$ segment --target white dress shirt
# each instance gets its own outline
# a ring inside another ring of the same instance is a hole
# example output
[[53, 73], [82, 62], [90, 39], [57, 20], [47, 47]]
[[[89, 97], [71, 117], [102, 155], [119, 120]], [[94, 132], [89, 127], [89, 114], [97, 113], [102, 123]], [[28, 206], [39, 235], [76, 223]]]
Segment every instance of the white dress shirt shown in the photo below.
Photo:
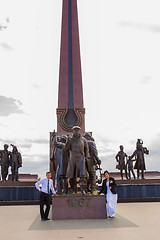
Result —
[[[38, 191], [44, 192], [44, 193], [48, 194], [48, 179], [46, 178], [44, 179], [43, 179], [35, 183], [35, 185]], [[52, 194], [56, 194], [53, 184], [53, 180], [51, 179], [49, 179], [49, 192], [51, 189], [52, 193]], [[41, 189], [40, 187], [39, 184], [40, 185], [42, 185]]]

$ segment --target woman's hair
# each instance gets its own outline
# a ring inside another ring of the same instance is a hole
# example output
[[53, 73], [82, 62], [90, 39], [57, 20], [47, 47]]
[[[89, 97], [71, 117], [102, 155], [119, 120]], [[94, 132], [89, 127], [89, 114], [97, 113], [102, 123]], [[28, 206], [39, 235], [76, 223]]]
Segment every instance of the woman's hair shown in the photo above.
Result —
[[105, 170], [104, 172], [104, 176], [106, 172], [109, 176], [110, 175], [109, 171]]

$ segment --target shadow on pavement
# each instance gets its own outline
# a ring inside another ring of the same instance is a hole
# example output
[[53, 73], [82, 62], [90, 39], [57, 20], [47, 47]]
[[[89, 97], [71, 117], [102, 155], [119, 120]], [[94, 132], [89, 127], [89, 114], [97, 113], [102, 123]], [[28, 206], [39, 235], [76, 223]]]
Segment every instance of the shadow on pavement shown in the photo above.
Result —
[[[28, 230], [61, 230], [88, 229], [92, 229], [111, 228], [123, 228], [134, 227], [138, 227], [137, 225], [125, 218], [117, 214], [116, 214], [115, 218], [109, 219], [93, 219], [73, 220], [53, 220], [43, 222], [40, 218], [40, 215], [38, 215], [31, 225]], [[52, 219], [51, 216], [49, 217]]]

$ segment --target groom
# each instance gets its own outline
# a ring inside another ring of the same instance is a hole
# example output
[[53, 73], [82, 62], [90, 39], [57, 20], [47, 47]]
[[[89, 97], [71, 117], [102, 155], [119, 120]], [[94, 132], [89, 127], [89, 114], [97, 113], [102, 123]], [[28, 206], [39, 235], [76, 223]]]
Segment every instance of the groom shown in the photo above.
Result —
[[[56, 194], [53, 184], [53, 180], [51, 178], [51, 172], [47, 172], [46, 174], [46, 178], [43, 179], [35, 183], [35, 185], [38, 191], [40, 191], [40, 209], [41, 219], [42, 221], [51, 220], [48, 218], [50, 207], [50, 191], [52, 191], [52, 193], [55, 197], [56, 195]], [[44, 206], [46, 203], [46, 209], [44, 213]], [[41, 187], [39, 186], [42, 185]]]

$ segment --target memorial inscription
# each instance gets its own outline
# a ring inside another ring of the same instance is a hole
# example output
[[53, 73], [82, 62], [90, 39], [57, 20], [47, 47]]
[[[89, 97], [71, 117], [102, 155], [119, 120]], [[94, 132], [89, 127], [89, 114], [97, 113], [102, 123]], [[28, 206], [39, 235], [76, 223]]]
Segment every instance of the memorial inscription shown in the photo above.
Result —
[[89, 207], [90, 205], [91, 198], [79, 198], [81, 199], [76, 198], [72, 198], [67, 200], [66, 200], [68, 208], [69, 207], [78, 207], [76, 206], [85, 207]]

